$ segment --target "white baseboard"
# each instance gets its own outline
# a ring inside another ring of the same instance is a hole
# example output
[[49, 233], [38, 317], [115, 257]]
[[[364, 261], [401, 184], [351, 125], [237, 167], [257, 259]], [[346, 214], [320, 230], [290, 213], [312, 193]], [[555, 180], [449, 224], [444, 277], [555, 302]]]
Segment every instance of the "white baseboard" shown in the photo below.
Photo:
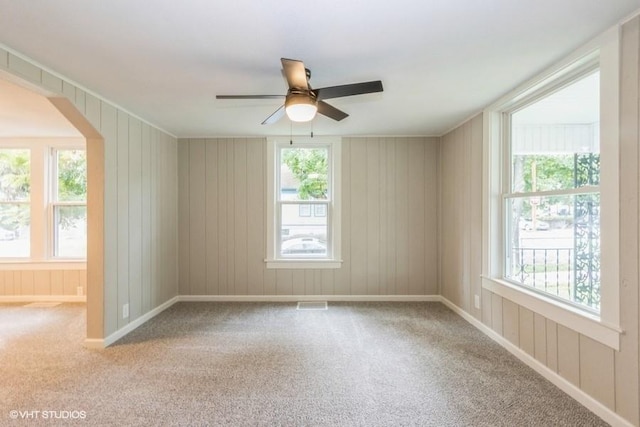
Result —
[[99, 349], [105, 348], [112, 344], [137, 328], [159, 314], [179, 301], [179, 297], [176, 296], [150, 311], [132, 321], [122, 328], [103, 339], [85, 339], [84, 345], [86, 348]]
[[555, 372], [521, 349], [468, 313], [444, 297], [441, 297], [441, 302], [453, 311], [503, 347], [512, 354], [552, 383], [612, 426], [629, 427], [633, 427], [633, 424], [626, 420], [616, 413]]
[[177, 297], [179, 301], [188, 302], [287, 302], [310, 301], [352, 302], [440, 302], [442, 298], [438, 295], [181, 295]]
[[79, 296], [75, 295], [13, 295], [9, 296], [0, 296], [0, 303], [5, 302], [86, 302], [86, 295]]

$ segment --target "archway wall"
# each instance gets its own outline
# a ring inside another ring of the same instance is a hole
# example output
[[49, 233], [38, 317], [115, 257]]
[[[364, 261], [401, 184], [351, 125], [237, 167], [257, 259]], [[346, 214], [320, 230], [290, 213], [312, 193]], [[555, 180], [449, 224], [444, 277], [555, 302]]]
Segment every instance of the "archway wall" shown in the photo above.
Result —
[[[52, 102], [87, 138], [89, 175], [88, 180], [89, 244], [87, 265], [88, 341], [94, 345], [108, 344], [112, 338], [127, 330], [177, 295], [177, 232], [177, 138], [78, 86], [65, 78], [47, 70], [21, 55], [0, 47], [0, 69], [46, 93]], [[125, 312], [126, 304], [129, 312], [128, 318]]]

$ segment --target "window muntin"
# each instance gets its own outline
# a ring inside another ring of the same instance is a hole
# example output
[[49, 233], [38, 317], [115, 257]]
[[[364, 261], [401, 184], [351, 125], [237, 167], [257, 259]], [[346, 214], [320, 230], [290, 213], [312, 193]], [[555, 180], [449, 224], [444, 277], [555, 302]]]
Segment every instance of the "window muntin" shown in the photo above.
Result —
[[277, 218], [276, 229], [276, 259], [327, 259], [331, 257], [329, 214], [322, 217], [311, 214], [317, 210], [330, 211], [332, 202], [331, 197], [331, 188], [332, 182], [330, 172], [331, 150], [329, 145], [315, 145], [293, 146], [286, 144], [278, 144], [276, 150], [276, 180], [277, 184], [276, 205]]
[[600, 310], [600, 202], [599, 193], [600, 171], [599, 136], [599, 71], [593, 70], [566, 83], [559, 89], [507, 114], [510, 179], [507, 190], [503, 195], [505, 206], [505, 279], [595, 312]]
[[52, 174], [51, 178], [52, 192], [50, 207], [51, 217], [50, 222], [52, 229], [52, 257], [57, 258], [86, 258], [86, 232], [87, 220], [86, 197], [87, 190], [86, 155], [85, 149], [52, 149]]
[[30, 231], [31, 217], [30, 210], [31, 188], [31, 150], [19, 148], [1, 148], [0, 154], [0, 258], [28, 258], [30, 254]]
[[265, 262], [267, 268], [306, 269], [336, 269], [341, 267], [341, 215], [340, 211], [341, 191], [340, 185], [341, 171], [341, 138], [331, 137], [297, 137], [292, 142], [290, 137], [274, 137], [267, 139], [267, 154], [266, 241], [266, 255]]

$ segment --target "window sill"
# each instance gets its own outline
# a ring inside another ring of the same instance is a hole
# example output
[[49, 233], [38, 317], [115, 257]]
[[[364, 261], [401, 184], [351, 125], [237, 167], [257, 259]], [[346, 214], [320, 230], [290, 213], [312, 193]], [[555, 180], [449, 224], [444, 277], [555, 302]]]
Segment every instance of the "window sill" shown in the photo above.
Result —
[[86, 260], [56, 260], [40, 261], [20, 260], [16, 259], [10, 261], [6, 260], [0, 261], [0, 271], [20, 270], [20, 271], [43, 270], [86, 270]]
[[267, 269], [336, 269], [341, 268], [342, 260], [318, 259], [267, 259], [265, 261]]
[[562, 325], [618, 351], [620, 347], [620, 336], [623, 332], [619, 326], [607, 324], [601, 321], [599, 317], [553, 299], [499, 279], [486, 277], [482, 277], [482, 287], [496, 294]]

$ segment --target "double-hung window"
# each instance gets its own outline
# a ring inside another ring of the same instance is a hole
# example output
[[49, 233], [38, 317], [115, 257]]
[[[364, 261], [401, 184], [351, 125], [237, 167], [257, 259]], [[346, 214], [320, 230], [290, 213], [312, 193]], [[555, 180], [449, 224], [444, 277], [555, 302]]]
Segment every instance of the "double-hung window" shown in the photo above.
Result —
[[485, 194], [483, 238], [487, 255], [483, 264], [483, 288], [493, 293], [615, 349], [619, 348], [619, 299], [618, 238], [619, 196], [618, 178], [619, 128], [619, 34], [614, 28], [550, 69], [509, 93], [484, 111], [485, 151], [484, 166]]
[[596, 63], [578, 75], [561, 81], [542, 95], [505, 113], [505, 134], [509, 151], [509, 177], [504, 194], [506, 248], [505, 253], [505, 277], [515, 283], [595, 312], [600, 309], [600, 179], [599, 72]]
[[0, 148], [0, 258], [27, 258], [30, 254], [31, 190], [31, 153], [29, 149], [21, 148]]
[[41, 139], [17, 138], [16, 140], [0, 140], [0, 260], [6, 263], [19, 262], [37, 263], [52, 261], [84, 261], [86, 257], [86, 238], [87, 216], [86, 200], [87, 188], [87, 175], [85, 141], [78, 139]]
[[338, 139], [312, 138], [291, 142], [286, 138], [273, 138], [268, 141], [269, 152], [268, 183], [268, 205], [267, 266], [271, 268], [337, 268], [340, 264], [340, 221], [339, 198], [340, 147]]
[[60, 258], [86, 258], [86, 233], [87, 219], [86, 196], [87, 191], [86, 151], [82, 149], [71, 149], [53, 148], [51, 152], [51, 165], [49, 217], [49, 224], [51, 224], [51, 248], [53, 257]]

